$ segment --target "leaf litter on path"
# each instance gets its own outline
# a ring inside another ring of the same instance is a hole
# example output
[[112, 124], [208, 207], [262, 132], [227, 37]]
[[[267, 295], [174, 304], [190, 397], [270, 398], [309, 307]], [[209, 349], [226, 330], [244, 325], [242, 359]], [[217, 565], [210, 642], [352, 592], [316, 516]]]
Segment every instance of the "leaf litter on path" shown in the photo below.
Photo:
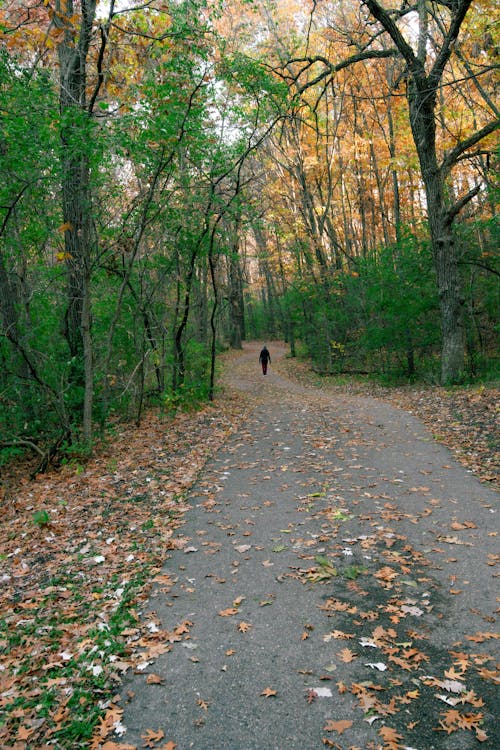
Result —
[[[7, 541], [9, 571], [6, 628], [9, 672], [2, 707], [20, 706], [0, 731], [0, 739], [28, 748], [27, 740], [57, 740], [82, 717], [107, 717], [88, 744], [97, 750], [121, 729], [121, 710], [113, 702], [113, 691], [124, 671], [143, 668], [145, 675], [156, 657], [178, 642], [191, 647], [189, 620], [168, 631], [146, 628], [135, 611], [146, 601], [151, 578], [155, 576], [165, 596], [176, 583], [159, 568], [171, 548], [189, 549], [187, 539], [173, 538], [186, 507], [183, 497], [207, 456], [205, 441], [214, 426], [221, 431], [212, 446], [220, 445], [242, 412], [240, 403], [232, 411], [218, 422], [211, 410], [209, 429], [183, 415], [170, 445], [182, 446], [171, 465], [165, 463], [166, 449], [158, 446], [165, 434], [156, 426], [153, 435], [141, 434], [119, 465], [86, 469], [90, 486], [71, 471], [64, 471], [58, 480], [46, 478], [35, 484], [43, 491], [38, 497], [31, 486], [19, 494], [18, 518], [10, 516], [11, 534]], [[350, 694], [357, 703], [356, 718], [391, 723], [378, 730], [385, 747], [403, 747], [404, 738], [429, 737], [465, 732], [477, 742], [488, 743], [487, 712], [472, 713], [479, 699], [492, 705], [492, 689], [498, 682], [498, 671], [490, 653], [471, 650], [462, 642], [441, 650], [430, 644], [430, 634], [442, 615], [438, 597], [431, 603], [424, 593], [435, 586], [427, 561], [396, 528], [404, 517], [394, 505], [362, 518], [357, 511], [355, 495], [339, 507], [328, 503], [328, 489], [308, 495], [308, 512], [321, 522], [321, 543], [331, 551], [324, 560], [335, 561], [335, 588], [320, 608], [326, 618], [335, 616], [336, 632], [351, 634], [361, 646], [377, 649], [376, 660], [366, 663], [351, 649], [340, 649], [330, 667], [352, 668], [352, 680], [338, 681], [338, 695]], [[371, 532], [348, 539], [357, 574], [344, 565], [343, 523], [358, 523], [358, 515]], [[436, 692], [456, 682], [465, 685], [465, 690], [449, 695], [463, 697], [463, 710], [445, 706]], [[37, 508], [46, 508], [51, 520], [48, 528], [31, 529], [27, 514], [32, 512], [34, 494]], [[42, 726], [37, 713], [42, 688], [51, 701]], [[473, 644], [482, 644], [494, 639], [488, 630], [468, 636]], [[325, 695], [328, 688], [310, 688], [306, 695], [308, 705]], [[289, 573], [308, 586], [311, 571]], [[49, 650], [54, 656], [43, 668], [39, 648]], [[352, 450], [356, 450], [356, 429], [346, 427]], [[48, 618], [49, 605], [60, 613], [56, 627]], [[434, 725], [422, 727], [422, 710], [434, 718]], [[328, 587], [333, 582], [331, 573], [315, 586]], [[407, 597], [408, 580], [417, 591], [413, 601]], [[245, 634], [252, 626], [242, 620], [236, 627]], [[191, 451], [184, 431], [194, 428]], [[445, 676], [458, 667], [461, 680]], [[353, 462], [348, 471], [361, 471], [362, 464]], [[207, 497], [207, 512], [213, 509], [214, 499]], [[154, 729], [144, 740], [155, 743]], [[346, 736], [352, 727], [338, 724]], [[328, 445], [324, 438], [318, 438], [317, 447]], [[320, 473], [321, 461], [315, 457], [314, 465]], [[96, 707], [95, 694], [102, 696], [101, 705]], [[131, 433], [123, 443], [129, 448]], [[68, 702], [67, 684], [73, 692]], [[185, 465], [194, 469], [185, 476]], [[101, 668], [102, 680], [94, 679]]]
[[[241, 397], [226, 395], [225, 401], [192, 413], [179, 413], [173, 418], [147, 414], [141, 427], [117, 425], [118, 437], [97, 447], [94, 458], [81, 467], [70, 465], [31, 481], [19, 476], [9, 490], [10, 502], [4, 503], [0, 537], [0, 581], [0, 650], [2, 658], [0, 711], [4, 717], [0, 727], [0, 746], [7, 748], [43, 748], [48, 741], [64, 748], [98, 747], [109, 737], [118, 736], [119, 718], [112, 699], [123, 674], [129, 669], [148, 670], [153, 659], [190, 631], [186, 622], [169, 633], [140, 621], [136, 611], [153, 583], [167, 594], [174, 582], [160, 570], [169, 549], [184, 546], [186, 552], [196, 552], [182, 537], [173, 538], [187, 507], [184, 497], [206, 460], [220, 447], [241, 420], [247, 406]], [[36, 511], [49, 521], [38, 525], [32, 517]], [[152, 672], [147, 678], [150, 685], [162, 684]], [[149, 734], [148, 742], [158, 735]]]

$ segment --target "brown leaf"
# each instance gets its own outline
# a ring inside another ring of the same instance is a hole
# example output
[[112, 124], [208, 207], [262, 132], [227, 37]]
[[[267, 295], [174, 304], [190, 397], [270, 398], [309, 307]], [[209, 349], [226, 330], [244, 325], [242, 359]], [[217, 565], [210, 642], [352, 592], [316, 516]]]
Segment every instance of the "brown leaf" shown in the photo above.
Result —
[[340, 657], [341, 661], [345, 663], [349, 663], [354, 660], [357, 656], [358, 655], [351, 650], [347, 648], [343, 648], [338, 654]]
[[340, 734], [341, 734], [353, 725], [353, 721], [349, 720], [336, 720], [338, 721], [329, 720], [325, 726], [324, 725], [323, 731], [335, 731]]
[[147, 729], [145, 733], [141, 737], [144, 741], [143, 747], [149, 748], [153, 748], [160, 740], [164, 738], [164, 733], [161, 729], [157, 730]]
[[469, 528], [477, 528], [476, 524], [471, 521], [465, 521], [461, 523], [455, 521], [450, 524], [450, 528], [454, 530], [463, 530]]
[[385, 748], [388, 750], [397, 750], [401, 747], [400, 740], [402, 740], [402, 736], [397, 733], [395, 729], [387, 726], [383, 726], [379, 731], [379, 734], [383, 739], [385, 743]]
[[165, 681], [164, 680], [161, 676], [157, 675], [157, 674], [152, 673], [147, 676], [146, 683], [149, 684], [154, 684], [163, 685]]
[[233, 607], [234, 608], [228, 608], [224, 610], [218, 612], [219, 616], [223, 617], [227, 617], [232, 616], [238, 613], [238, 609]]
[[248, 632], [248, 631], [252, 626], [251, 624], [243, 621], [238, 624], [237, 628], [239, 632], [244, 633]]
[[73, 230], [73, 226], [71, 222], [65, 222], [58, 227], [58, 231], [61, 233], [65, 233], [67, 231], [71, 231]]
[[262, 691], [260, 695], [266, 697], [266, 698], [273, 697], [277, 695], [277, 691], [269, 687], [267, 687]]
[[18, 729], [17, 735], [17, 739], [22, 740], [28, 740], [30, 736], [34, 733], [35, 730], [31, 727], [27, 727], [23, 725], [21, 725]]

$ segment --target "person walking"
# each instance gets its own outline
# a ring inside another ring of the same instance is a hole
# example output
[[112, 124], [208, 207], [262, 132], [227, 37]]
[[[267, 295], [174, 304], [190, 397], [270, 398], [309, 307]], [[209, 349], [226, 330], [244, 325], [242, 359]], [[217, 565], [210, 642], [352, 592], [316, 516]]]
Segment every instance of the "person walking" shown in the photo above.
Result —
[[259, 361], [261, 363], [263, 375], [266, 375], [267, 371], [268, 362], [271, 363], [271, 356], [265, 344], [260, 352]]

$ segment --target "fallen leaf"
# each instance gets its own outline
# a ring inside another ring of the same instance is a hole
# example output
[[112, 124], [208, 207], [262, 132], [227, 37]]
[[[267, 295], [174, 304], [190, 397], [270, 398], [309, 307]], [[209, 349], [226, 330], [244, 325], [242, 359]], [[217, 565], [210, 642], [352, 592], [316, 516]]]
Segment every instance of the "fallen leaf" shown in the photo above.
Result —
[[252, 545], [244, 544], [242, 545], [238, 545], [233, 548], [241, 554], [245, 554], [244, 553], [250, 550]]
[[243, 621], [238, 624], [237, 628], [239, 632], [246, 633], [252, 627], [251, 624]]
[[349, 663], [355, 659], [356, 657], [357, 659], [357, 654], [356, 654], [349, 649], [345, 648], [338, 652], [338, 654], [340, 657], [341, 661], [345, 663]]
[[396, 750], [401, 747], [400, 742], [402, 740], [402, 736], [398, 734], [396, 730], [388, 726], [384, 726], [379, 730], [379, 734], [383, 739], [385, 743], [385, 748], [388, 750]]
[[164, 738], [164, 732], [160, 729], [156, 731], [151, 729], [147, 729], [145, 733], [141, 737], [144, 741], [143, 747], [149, 748], [153, 748], [160, 740]]
[[463, 541], [456, 536], [442, 535], [438, 535], [437, 538], [438, 541], [456, 545], [473, 546], [472, 543]]
[[218, 612], [219, 616], [223, 617], [227, 617], [232, 616], [238, 613], [239, 609], [232, 607], [234, 608], [228, 608], [224, 610]]
[[462, 530], [470, 528], [472, 529], [477, 528], [476, 524], [473, 522], [469, 521], [465, 521], [461, 523], [455, 521], [450, 524], [450, 528], [454, 530]]
[[161, 676], [160, 676], [156, 674], [152, 673], [147, 676], [146, 681], [147, 684], [154, 684], [163, 685], [165, 681], [164, 680]]
[[262, 691], [260, 695], [266, 697], [266, 698], [273, 697], [277, 695], [277, 691], [269, 687], [267, 687]]
[[324, 725], [323, 731], [334, 731], [341, 734], [348, 729], [353, 725], [353, 721], [349, 720], [339, 720], [337, 721], [329, 720], [325, 726]]

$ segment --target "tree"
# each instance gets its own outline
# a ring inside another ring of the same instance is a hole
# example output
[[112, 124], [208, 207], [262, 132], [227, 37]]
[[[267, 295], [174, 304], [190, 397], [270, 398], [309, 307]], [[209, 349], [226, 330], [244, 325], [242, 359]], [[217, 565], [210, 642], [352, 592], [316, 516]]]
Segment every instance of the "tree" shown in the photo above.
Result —
[[[442, 338], [441, 375], [442, 382], [458, 382], [464, 375], [464, 300], [459, 267], [459, 258], [453, 232], [454, 221], [464, 207], [478, 195], [485, 186], [478, 174], [469, 189], [456, 198], [450, 188], [450, 178], [453, 168], [475, 153], [476, 147], [500, 126], [500, 120], [490, 99], [486, 98], [487, 111], [483, 111], [480, 123], [475, 121], [467, 135], [458, 134], [452, 146], [446, 149], [438, 138], [436, 121], [439, 113], [439, 95], [445, 87], [459, 85], [455, 79], [452, 60], [459, 35], [471, 5], [471, 0], [445, 0], [428, 3], [420, 0], [415, 7], [403, 5], [400, 10], [387, 8], [376, 0], [361, 0], [369, 13], [363, 35], [351, 35], [351, 43], [359, 51], [337, 63], [322, 56], [302, 56], [289, 60], [289, 65], [301, 66], [293, 77], [286, 71], [285, 76], [295, 81], [300, 93], [312, 86], [326, 86], [338, 72], [369, 59], [396, 58], [405, 66], [402, 71], [413, 139], [418, 156], [421, 176], [426, 196], [427, 214], [440, 302]], [[318, 64], [323, 68], [314, 78], [301, 84], [302, 75]], [[390, 38], [392, 46], [384, 45], [380, 40], [382, 33]], [[369, 25], [370, 16], [376, 23], [375, 27]]]

